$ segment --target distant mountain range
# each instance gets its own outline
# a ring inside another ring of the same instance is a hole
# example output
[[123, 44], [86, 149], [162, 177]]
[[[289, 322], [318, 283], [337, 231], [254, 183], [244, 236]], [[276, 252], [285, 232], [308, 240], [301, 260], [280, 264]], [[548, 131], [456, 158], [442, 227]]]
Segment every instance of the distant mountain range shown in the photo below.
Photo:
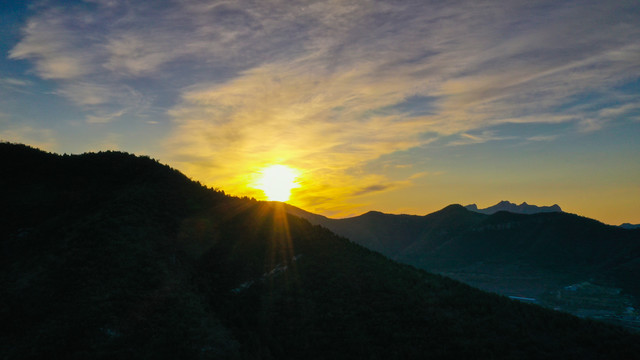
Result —
[[[378, 251], [395, 260], [455, 278], [482, 289], [520, 298], [535, 299], [538, 303], [552, 292], [575, 283], [590, 282], [612, 289], [622, 289], [620, 297], [612, 301], [611, 317], [622, 316], [628, 307], [640, 308], [640, 284], [637, 280], [640, 275], [640, 229], [629, 230], [603, 224], [594, 220], [562, 212], [540, 212], [530, 215], [501, 211], [488, 215], [473, 211], [460, 205], [452, 205], [426, 216], [386, 214], [374, 211], [347, 219], [331, 219], [288, 206], [288, 212], [308, 219], [311, 223], [321, 225], [366, 247]], [[549, 209], [554, 207], [534, 207], [519, 205], [519, 210]], [[576, 312], [591, 309], [593, 304], [587, 304], [577, 309], [565, 307]], [[549, 307], [562, 308], [554, 299], [547, 299]], [[500, 207], [511, 208], [514, 204], [503, 202]], [[594, 305], [596, 309], [603, 310], [601, 305]]]
[[465, 206], [468, 210], [485, 214], [490, 215], [500, 211], [505, 211], [513, 213], [522, 214], [532, 214], [544, 212], [563, 212], [559, 205], [555, 204], [551, 206], [542, 206], [530, 205], [524, 202], [519, 205], [512, 203], [508, 201], [501, 201], [495, 205], [482, 209], [478, 209], [477, 204], [471, 204]]
[[[152, 159], [119, 152], [108, 152], [60, 156], [21, 145], [0, 143], [2, 171], [0, 178], [0, 300], [0, 359], [136, 359], [425, 359], [632, 359], [640, 353], [640, 336], [624, 329], [513, 301], [505, 297], [480, 291], [454, 280], [393, 261], [299, 217], [286, 214], [284, 205], [233, 197], [190, 180], [181, 173]], [[567, 227], [550, 218], [499, 213], [491, 216], [470, 212], [459, 205], [424, 217], [391, 216], [373, 212], [351, 221], [355, 234], [378, 235], [380, 247], [392, 244], [394, 236], [407, 242], [393, 250], [397, 254], [419, 254], [442, 248], [441, 254], [457, 252], [448, 245], [457, 246], [469, 230], [490, 235], [550, 221], [548, 234]], [[470, 243], [469, 258], [499, 251], [504, 237], [486, 246]], [[573, 256], [545, 250], [549, 242], [529, 245], [530, 251], [564, 257], [575, 267]], [[587, 247], [570, 250], [589, 263], [598, 256]], [[590, 284], [578, 284], [574, 291], [594, 290]], [[288, 207], [318, 221], [326, 218]], [[409, 241], [409, 235], [417, 230], [422, 236]], [[610, 246], [617, 254], [619, 237]], [[581, 236], [600, 230], [597, 224]], [[532, 235], [517, 243], [537, 241]], [[618, 228], [617, 236], [632, 232]]]

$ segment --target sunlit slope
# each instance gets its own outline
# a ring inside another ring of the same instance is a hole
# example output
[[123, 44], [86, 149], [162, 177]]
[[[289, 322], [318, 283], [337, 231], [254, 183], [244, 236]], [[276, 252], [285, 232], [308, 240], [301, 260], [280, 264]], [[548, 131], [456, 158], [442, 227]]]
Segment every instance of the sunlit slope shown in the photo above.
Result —
[[462, 358], [631, 358], [640, 352], [640, 338], [620, 329], [551, 312], [471, 289], [460, 283], [399, 264], [299, 218], [285, 214], [280, 205], [230, 197], [190, 181], [181, 174], [150, 159], [119, 153], [104, 153], [62, 157], [16, 145], [0, 144], [0, 158], [8, 175], [0, 178], [4, 206], [0, 218], [1, 259], [0, 266], [2, 306], [0, 310], [0, 357], [10, 359], [40, 358], [54, 353], [62, 358], [298, 359], [303, 358], [457, 359]]

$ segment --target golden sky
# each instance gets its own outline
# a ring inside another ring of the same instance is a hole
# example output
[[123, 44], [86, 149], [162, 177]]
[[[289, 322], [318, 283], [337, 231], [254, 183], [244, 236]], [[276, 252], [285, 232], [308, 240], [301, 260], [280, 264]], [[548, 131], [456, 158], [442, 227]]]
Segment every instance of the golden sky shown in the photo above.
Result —
[[0, 77], [0, 140], [28, 143], [51, 151], [73, 153], [112, 149], [149, 155], [178, 169], [194, 179], [234, 195], [266, 198], [254, 184], [266, 167], [285, 164], [299, 174], [289, 202], [310, 211], [334, 217], [355, 215], [371, 210], [399, 213], [426, 214], [452, 203], [491, 205], [503, 200], [541, 205], [558, 204], [565, 210], [613, 224], [625, 222], [640, 223], [640, 47], [639, 3], [635, 1], [275, 1], [211, 1], [199, 0], [144, 2], [111, 0], [31, 1], [2, 6]]

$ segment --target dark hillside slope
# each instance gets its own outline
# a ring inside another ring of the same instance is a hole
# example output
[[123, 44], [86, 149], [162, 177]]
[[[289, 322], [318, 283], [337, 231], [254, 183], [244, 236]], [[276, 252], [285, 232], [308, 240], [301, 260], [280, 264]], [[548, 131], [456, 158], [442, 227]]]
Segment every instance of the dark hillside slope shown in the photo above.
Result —
[[546, 279], [540, 280], [543, 286], [547, 279], [549, 286], [589, 280], [607, 283], [620, 288], [640, 299], [640, 284], [637, 280], [640, 270], [640, 229], [627, 229], [606, 225], [594, 220], [563, 212], [552, 212], [527, 215], [503, 212], [487, 215], [470, 211], [459, 205], [452, 205], [426, 216], [396, 215], [371, 212], [353, 218], [335, 219], [309, 217], [301, 211], [300, 215], [364, 246], [380, 252], [396, 260], [431, 271], [447, 273], [464, 271], [495, 276], [505, 275], [511, 278], [526, 275], [545, 274]]
[[475, 290], [461, 283], [399, 264], [299, 218], [286, 215], [281, 205], [230, 197], [188, 180], [181, 174], [150, 159], [114, 152], [68, 156], [51, 155], [20, 145], [0, 144], [0, 159], [4, 166], [0, 181], [3, 203], [0, 227], [0, 300], [0, 359], [38, 359], [52, 356], [71, 359], [143, 358], [156, 359], [261, 359], [338, 358], [399, 359], [421, 358], [446, 359], [473, 358], [576, 359], [635, 358], [640, 350], [640, 338], [619, 328], [556, 313]]
[[[594, 220], [567, 213], [543, 213], [528, 215], [499, 212], [486, 218], [482, 221], [470, 226], [460, 226], [457, 234], [450, 234], [447, 247], [441, 247], [434, 251], [429, 249], [430, 254], [422, 259], [433, 264], [436, 259], [449, 258], [462, 255], [465, 260], [470, 261], [488, 260], [495, 261], [513, 260], [514, 254], [519, 259], [554, 270], [576, 271], [586, 268], [600, 271], [622, 261], [640, 248], [640, 233], [605, 225]], [[422, 250], [424, 256], [424, 248], [414, 248], [405, 250], [405, 256], [416, 256]], [[454, 253], [453, 245], [468, 249], [468, 254]]]
[[423, 247], [428, 240], [428, 245], [436, 249], [451, 233], [457, 233], [459, 229], [476, 224], [485, 219], [486, 215], [468, 211], [460, 205], [451, 205], [440, 211], [426, 216], [408, 215], [399, 215], [387, 214], [375, 211], [371, 211], [359, 216], [343, 219], [332, 219], [310, 213], [290, 205], [285, 204], [287, 212], [304, 218], [315, 224], [326, 227], [334, 232], [366, 247], [380, 252], [393, 259], [397, 259], [410, 248], [421, 242]]

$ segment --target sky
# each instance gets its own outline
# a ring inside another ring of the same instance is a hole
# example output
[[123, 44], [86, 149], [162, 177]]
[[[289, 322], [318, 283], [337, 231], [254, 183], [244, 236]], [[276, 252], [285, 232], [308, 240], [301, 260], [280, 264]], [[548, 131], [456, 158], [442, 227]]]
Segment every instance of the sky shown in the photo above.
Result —
[[298, 174], [289, 204], [330, 217], [354, 216], [370, 210], [425, 215], [453, 203], [486, 207], [503, 200], [540, 205], [558, 204], [565, 210], [612, 224], [640, 221], [640, 1], [593, 1], [427, 1], [347, 1], [246, 0], [228, 1], [180, 0], [136, 1], [132, 0], [12, 1], [0, 1], [0, 140], [23, 143], [56, 153], [119, 150], [153, 157], [200, 182], [233, 195], [265, 199], [265, 194], [254, 186], [262, 169], [274, 165], [286, 165]]

